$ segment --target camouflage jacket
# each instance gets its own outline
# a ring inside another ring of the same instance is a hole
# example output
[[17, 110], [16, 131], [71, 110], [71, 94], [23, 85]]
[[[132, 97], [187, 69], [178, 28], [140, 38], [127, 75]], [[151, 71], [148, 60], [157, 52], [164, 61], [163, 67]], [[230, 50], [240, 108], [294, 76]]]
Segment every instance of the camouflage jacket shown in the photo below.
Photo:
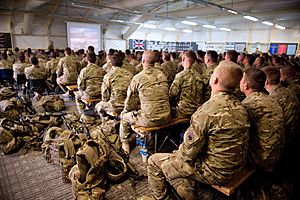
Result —
[[167, 78], [162, 71], [152, 66], [148, 67], [145, 67], [142, 72], [134, 76], [131, 82], [127, 92], [127, 97], [125, 101], [124, 108], [123, 112], [129, 112], [137, 109], [140, 103], [141, 110], [141, 114], [146, 118], [150, 120], [148, 121], [154, 122], [167, 119], [170, 117], [170, 108], [168, 92], [168, 87]]
[[178, 156], [184, 161], [195, 167], [195, 170], [206, 176], [208, 184], [219, 184], [229, 179], [241, 170], [246, 162], [248, 151], [249, 128], [250, 126], [246, 110], [236, 98], [230, 94], [224, 92], [220, 92], [211, 97], [210, 99], [201, 106], [198, 109], [192, 116], [190, 126], [185, 133], [183, 142], [175, 153]]
[[284, 144], [284, 131], [283, 112], [281, 108], [275, 100], [271, 97], [261, 92], [253, 92], [242, 101], [242, 103], [247, 109], [251, 125], [249, 142], [250, 144], [249, 150], [251, 159], [257, 167], [261, 168], [266, 171], [272, 171], [277, 161], [281, 156]]
[[214, 64], [207, 66], [203, 72], [203, 78], [204, 82], [205, 98], [204, 96], [205, 101], [209, 99], [211, 95], [211, 88], [209, 84], [209, 81], [212, 74], [214, 70], [218, 65], [219, 64], [215, 63]]
[[51, 60], [46, 63], [47, 78], [48, 77], [49, 79], [52, 75], [52, 74], [56, 73], [57, 68], [59, 61], [60, 60], [56, 58], [52, 58]]
[[300, 101], [300, 79], [299, 77], [295, 77], [294, 79], [289, 81], [288, 84], [288, 88], [295, 92], [296, 96], [297, 94], [298, 101]]
[[14, 64], [13, 63], [13, 67], [14, 75], [13, 76], [16, 81], [17, 79], [17, 75], [25, 74], [24, 73], [25, 68], [31, 66], [25, 63], [21, 63], [19, 62]]
[[112, 69], [112, 71], [104, 76], [104, 77], [102, 85], [102, 101], [109, 102], [110, 102], [112, 106], [118, 107], [122, 110], [124, 106], [124, 102], [126, 98], [127, 92], [128, 87], [133, 76], [128, 70], [121, 68], [117, 67], [117, 68]]
[[198, 72], [192, 69], [188, 69], [182, 71], [176, 75], [175, 79], [172, 84], [170, 88], [169, 93], [170, 101], [172, 106], [176, 106], [176, 117], [184, 118], [189, 117], [192, 115], [203, 102], [203, 94], [204, 84], [203, 80]]
[[12, 69], [12, 65], [13, 63], [7, 60], [2, 60], [4, 59], [0, 60], [0, 69]]
[[95, 97], [100, 97], [101, 95], [101, 87], [105, 73], [103, 69], [99, 66], [95, 64], [88, 64], [88, 66], [82, 69], [78, 77], [77, 82], [78, 86], [78, 90], [84, 93], [84, 96]]
[[59, 62], [57, 66], [57, 70], [56, 71], [57, 77], [63, 76], [64, 82], [76, 82], [79, 73], [80, 65], [79, 61], [75, 60], [72, 56], [68, 55], [59, 60]]
[[198, 73], [202, 75], [203, 73], [203, 71], [205, 68], [206, 67], [204, 63], [200, 63], [194, 62], [192, 66], [192, 69], [196, 70]]
[[167, 77], [168, 82], [169, 86], [170, 87], [174, 79], [177, 72], [172, 62], [169, 61], [162, 63], [160, 66], [158, 65], [160, 69], [164, 72]]
[[108, 73], [112, 70], [112, 66], [110, 61], [109, 61], [105, 63], [102, 67], [105, 72], [106, 70], [106, 73]]
[[283, 114], [285, 126], [285, 130], [286, 140], [289, 144], [293, 139], [295, 139], [295, 134], [297, 133], [298, 121], [298, 116], [299, 112], [298, 107], [299, 109], [299, 103], [297, 97], [294, 92], [280, 85], [279, 86], [272, 91], [271, 91], [269, 95], [274, 98], [281, 107], [283, 111]]
[[40, 79], [46, 79], [46, 71], [45, 67], [39, 66], [40, 65], [34, 66], [33, 64], [33, 66], [25, 68], [24, 73], [27, 79], [35, 80]]

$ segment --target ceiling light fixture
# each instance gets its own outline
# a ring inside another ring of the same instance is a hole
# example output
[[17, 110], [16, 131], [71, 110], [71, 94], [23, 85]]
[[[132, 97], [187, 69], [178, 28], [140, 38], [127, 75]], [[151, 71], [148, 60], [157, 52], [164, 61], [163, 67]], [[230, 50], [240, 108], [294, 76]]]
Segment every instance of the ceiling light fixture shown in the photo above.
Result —
[[258, 21], [260, 19], [247, 15], [245, 16], [244, 17], [244, 18], [252, 21]]
[[156, 29], [158, 27], [156, 25], [144, 24], [143, 25], [144, 28]]
[[271, 26], [275, 25], [271, 22], [266, 21], [262, 21], [262, 25], [263, 24], [270, 26]]
[[183, 32], [188, 33], [192, 33], [192, 30], [182, 30]]
[[176, 31], [176, 29], [171, 27], [166, 27], [165, 30], [172, 31]]
[[196, 16], [188, 16], [185, 18], [190, 19], [194, 19], [198, 17]]
[[220, 30], [225, 31], [231, 31], [231, 29], [222, 27], [221, 26]]
[[212, 28], [210, 29], [216, 28], [216, 26], [210, 25], [203, 25], [203, 27], [208, 28]]
[[239, 13], [233, 10], [228, 10], [228, 12], [233, 14], [237, 14]]
[[193, 25], [193, 26], [198, 24], [196, 22], [186, 21], [181, 21], [181, 23], [189, 25]]
[[285, 27], [277, 24], [274, 26], [278, 29], [284, 30], [285, 28]]

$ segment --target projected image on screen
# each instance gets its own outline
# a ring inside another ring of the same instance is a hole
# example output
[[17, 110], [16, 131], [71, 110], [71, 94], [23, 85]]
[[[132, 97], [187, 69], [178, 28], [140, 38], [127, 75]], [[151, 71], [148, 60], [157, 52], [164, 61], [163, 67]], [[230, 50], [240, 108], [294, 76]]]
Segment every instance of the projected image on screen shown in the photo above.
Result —
[[101, 25], [97, 24], [80, 23], [74, 22], [67, 22], [67, 33], [68, 45], [71, 49], [75, 50], [82, 49], [87, 49], [89, 45], [90, 46], [94, 46], [95, 48], [95, 52], [98, 52], [101, 48], [101, 36], [100, 32], [101, 28]]

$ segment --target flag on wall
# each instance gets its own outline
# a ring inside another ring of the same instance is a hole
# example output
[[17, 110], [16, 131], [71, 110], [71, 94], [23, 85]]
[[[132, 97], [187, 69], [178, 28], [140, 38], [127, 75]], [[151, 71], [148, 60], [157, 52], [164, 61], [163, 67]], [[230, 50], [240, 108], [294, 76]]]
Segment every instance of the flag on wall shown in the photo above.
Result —
[[140, 50], [145, 50], [146, 48], [145, 47], [146, 45], [145, 40], [133, 40], [133, 49]]

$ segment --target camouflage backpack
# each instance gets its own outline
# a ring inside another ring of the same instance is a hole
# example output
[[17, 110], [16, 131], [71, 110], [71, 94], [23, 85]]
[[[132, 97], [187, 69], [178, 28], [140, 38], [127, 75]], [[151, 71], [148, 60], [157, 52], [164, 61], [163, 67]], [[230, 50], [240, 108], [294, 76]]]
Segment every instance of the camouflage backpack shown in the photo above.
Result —
[[11, 154], [17, 152], [21, 147], [22, 149], [22, 140], [19, 139], [14, 137], [13, 133], [6, 124], [7, 120], [6, 118], [2, 118], [1, 120], [0, 118], [0, 147], [2, 150], [4, 154]]
[[39, 111], [48, 112], [59, 112], [65, 110], [66, 106], [65, 108], [64, 100], [61, 98], [57, 96], [42, 96], [40, 100], [36, 102], [33, 102], [35, 109]]
[[0, 101], [2, 100], [6, 100], [11, 98], [17, 96], [17, 90], [16, 92], [13, 88], [9, 87], [1, 87], [0, 90]]
[[84, 199], [89, 200], [95, 200], [104, 199], [105, 192], [104, 187], [106, 182], [105, 178], [107, 166], [107, 162], [109, 157], [109, 149], [107, 145], [104, 140], [98, 138], [97, 142], [92, 140], [87, 141], [79, 150], [76, 154], [77, 163], [71, 170], [69, 174], [70, 179], [72, 184], [72, 189], [75, 199], [82, 200]]

